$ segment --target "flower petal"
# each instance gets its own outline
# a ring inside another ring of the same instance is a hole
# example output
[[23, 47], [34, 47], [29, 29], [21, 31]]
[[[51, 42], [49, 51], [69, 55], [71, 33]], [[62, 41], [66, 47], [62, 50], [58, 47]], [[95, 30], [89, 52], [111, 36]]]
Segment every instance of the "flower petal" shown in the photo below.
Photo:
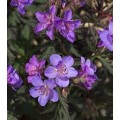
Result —
[[76, 70], [72, 67], [71, 66], [68, 70], [67, 78], [68, 76], [68, 78], [75, 77], [76, 77], [78, 73], [77, 70]]
[[49, 94], [47, 95], [39, 95], [38, 100], [38, 101], [41, 106], [45, 106], [47, 103], [49, 99]]
[[32, 80], [34, 76], [29, 76], [27, 77], [28, 83], [32, 83]]
[[66, 64], [66, 67], [71, 67], [74, 63], [74, 59], [70, 56], [65, 56], [67, 57], [63, 57], [62, 61], [65, 66]]
[[32, 82], [33, 86], [43, 86], [44, 84], [42, 80], [41, 81], [41, 77], [36, 75], [36, 77], [35, 75], [32, 79]]
[[30, 61], [29, 62], [35, 66], [39, 66], [39, 62], [34, 54], [30, 59]]
[[53, 89], [52, 92], [53, 92], [53, 96], [50, 100], [53, 102], [57, 102], [59, 99], [58, 93]]
[[38, 23], [35, 27], [34, 32], [37, 33], [45, 29], [46, 29], [47, 25], [47, 24]]
[[98, 47], [103, 47], [104, 46], [103, 41], [101, 41], [98, 43]]
[[54, 54], [50, 56], [50, 63], [54, 66], [58, 65], [59, 62], [63, 60], [62, 59], [60, 55]]
[[87, 59], [85, 63], [86, 66], [90, 67], [91, 63], [89, 59]]
[[54, 26], [50, 26], [46, 32], [46, 35], [51, 39], [49, 40], [53, 40], [54, 34]]
[[102, 31], [101, 31], [99, 35], [101, 40], [104, 42], [105, 41], [107, 41], [107, 36], [109, 33], [109, 31], [108, 30], [104, 30]]
[[44, 73], [45, 76], [49, 78], [55, 78], [57, 74], [56, 69], [55, 71], [54, 67], [50, 66], [47, 68], [46, 69]]
[[67, 40], [71, 42], [74, 42], [75, 40], [75, 35], [74, 31], [69, 31], [69, 33], [67, 35]]
[[66, 12], [65, 10], [64, 16], [64, 20], [66, 20], [67, 21], [72, 19], [72, 11], [71, 10], [67, 10]]
[[44, 12], [36, 12], [35, 15], [38, 21], [42, 23], [46, 23], [47, 21], [47, 17], [46, 17], [48, 14]]
[[56, 84], [60, 86], [61, 87], [67, 87], [69, 84], [69, 79], [67, 78], [56, 78], [55, 80]]
[[18, 81], [12, 86], [15, 88], [20, 88], [22, 86], [23, 82], [24, 81], [20, 78], [19, 77], [19, 81]]
[[49, 12], [52, 17], [52, 19], [54, 19], [56, 12], [56, 6], [54, 5], [52, 5], [49, 10]]
[[109, 26], [109, 31], [110, 35], [113, 35], [113, 20], [111, 20]]
[[80, 20], [76, 20], [74, 21], [73, 21], [76, 29], [77, 28], [80, 26], [81, 22]]
[[44, 82], [49, 88], [50, 89], [54, 89], [52, 88], [56, 87], [55, 81], [52, 79], [47, 79], [49, 80], [45, 80]]
[[20, 13], [23, 15], [25, 14], [25, 8], [23, 7], [26, 7], [22, 4], [19, 4], [19, 7], [18, 5], [17, 9], [19, 12]]
[[11, 6], [17, 6], [17, 0], [12, 0], [10, 3]]
[[84, 84], [84, 86], [88, 89], [86, 90], [90, 90], [92, 88], [92, 84], [87, 82], [82, 83]]
[[38, 97], [40, 95], [39, 88], [40, 87], [34, 87], [29, 90], [30, 95], [34, 98]]

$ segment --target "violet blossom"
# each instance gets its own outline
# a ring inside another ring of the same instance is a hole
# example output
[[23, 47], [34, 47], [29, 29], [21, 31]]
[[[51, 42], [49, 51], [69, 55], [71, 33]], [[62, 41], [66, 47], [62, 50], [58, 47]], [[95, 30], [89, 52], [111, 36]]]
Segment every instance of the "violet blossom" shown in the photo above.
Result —
[[86, 60], [86, 62], [84, 57], [81, 57], [81, 69], [78, 73], [78, 77], [80, 78], [80, 84], [84, 85], [89, 91], [92, 87], [93, 83], [95, 83], [95, 82], [97, 79], [97, 77], [95, 73], [96, 71], [96, 66], [94, 64], [93, 65], [89, 59]]
[[18, 12], [22, 14], [23, 16], [25, 13], [25, 6], [28, 6], [32, 4], [33, 0], [12, 0], [10, 3], [11, 6], [17, 7]]
[[43, 68], [45, 64], [45, 60], [38, 60], [35, 55], [34, 55], [30, 58], [29, 63], [26, 63], [25, 68], [26, 71], [29, 75], [27, 79], [28, 79], [28, 83], [31, 83], [33, 76], [38, 75], [40, 76], [42, 72]]
[[7, 84], [11, 86], [15, 91], [16, 89], [21, 87], [23, 83], [23, 81], [18, 74], [14, 68], [10, 65], [7, 67]]
[[108, 50], [113, 51], [113, 20], [111, 20], [109, 24], [109, 27], [105, 29], [102, 31], [98, 31], [100, 39], [100, 41], [98, 45], [98, 47], [103, 47], [103, 46], [107, 48]]
[[55, 26], [58, 31], [59, 31], [61, 35], [69, 41], [72, 42], [74, 42], [76, 38], [75, 39], [75, 35], [74, 30], [80, 26], [81, 22], [80, 20], [72, 20], [72, 11], [70, 10], [66, 10], [68, 11], [65, 11], [63, 19], [61, 18], [56, 18], [55, 22]]
[[69, 78], [71, 78], [77, 76], [78, 73], [77, 70], [75, 70], [72, 66], [74, 63], [74, 59], [70, 56], [66, 56], [62, 58], [61, 57], [60, 55], [54, 54], [50, 56], [50, 63], [53, 65], [48, 67], [48, 69], [47, 67], [44, 73], [46, 77], [47, 76], [49, 78], [55, 78], [55, 80], [56, 84], [60, 86], [61, 87], [67, 87], [69, 84]]
[[54, 25], [55, 17], [56, 9], [55, 5], [52, 5], [49, 10], [48, 12], [36, 12], [35, 15], [37, 19], [39, 22], [35, 27], [34, 32], [35, 30], [35, 34], [36, 33], [40, 32], [46, 29], [47, 31], [46, 30], [46, 35], [52, 40], [53, 40], [54, 34]]
[[54, 80], [52, 79], [50, 79], [42, 81], [41, 77], [39, 76], [34, 76], [32, 83], [34, 87], [31, 88], [29, 92], [30, 92], [30, 94], [33, 98], [37, 98], [38, 96], [38, 101], [41, 106], [45, 106], [49, 100], [53, 102], [57, 102], [59, 99], [58, 93], [57, 93], [55, 89], [54, 91], [54, 88], [56, 85]]

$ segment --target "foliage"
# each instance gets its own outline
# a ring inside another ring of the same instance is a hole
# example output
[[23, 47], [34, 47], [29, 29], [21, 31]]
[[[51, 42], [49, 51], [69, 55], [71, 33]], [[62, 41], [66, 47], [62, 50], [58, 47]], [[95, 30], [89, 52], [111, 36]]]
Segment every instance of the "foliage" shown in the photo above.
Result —
[[[76, 35], [76, 41], [73, 43], [71, 43], [64, 38], [58, 33], [55, 34], [55, 38], [52, 42], [45, 34], [45, 32], [41, 32], [40, 34], [36, 35], [34, 33], [34, 27], [37, 22], [34, 15], [35, 11], [46, 11], [53, 2], [58, 6], [58, 16], [60, 11], [60, 0], [34, 0], [33, 4], [25, 8], [27, 12], [25, 15], [20, 15], [16, 9], [10, 6], [10, 1], [8, 1], [8, 44], [8, 63], [14, 66], [24, 81], [24, 85], [20, 89], [16, 91], [12, 90], [8, 85], [8, 120], [112, 120], [112, 103], [113, 99], [112, 94], [113, 90], [112, 61], [113, 54], [104, 48], [98, 48], [97, 45], [100, 39], [99, 38], [97, 31], [104, 28], [108, 26], [109, 19], [112, 15], [112, 0], [85, 0], [86, 4], [82, 7], [78, 6], [74, 7], [71, 5], [73, 0], [68, 0], [69, 5], [68, 3], [67, 7], [70, 7], [73, 11], [73, 19], [80, 19], [82, 23], [81, 27], [75, 31]], [[66, 87], [64, 92], [63, 89], [57, 88], [60, 98], [59, 102], [55, 103], [49, 102], [45, 107], [41, 107], [37, 102], [37, 100], [33, 99], [29, 94], [29, 89], [31, 85], [27, 83], [27, 75], [25, 72], [25, 64], [33, 54], [37, 55], [39, 58], [48, 60], [47, 61], [49, 64], [49, 56], [54, 53], [56, 53], [64, 56], [69, 55], [73, 56], [75, 60], [74, 66], [79, 69], [80, 67], [80, 56], [91, 59], [97, 67], [97, 73], [98, 79], [91, 90], [87, 90], [83, 87], [75, 85], [75, 84], [71, 79], [72, 84], [67, 89]]]

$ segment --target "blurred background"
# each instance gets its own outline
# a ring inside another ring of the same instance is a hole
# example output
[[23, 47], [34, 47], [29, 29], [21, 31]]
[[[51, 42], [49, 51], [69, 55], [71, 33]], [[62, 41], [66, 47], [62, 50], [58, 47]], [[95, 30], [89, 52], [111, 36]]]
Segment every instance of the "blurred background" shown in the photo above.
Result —
[[[66, 0], [66, 5], [64, 9], [62, 8], [62, 4], [61, 0], [35, 0], [30, 6], [26, 7], [26, 14], [21, 16], [15, 8], [10, 6], [10, 0], [7, 1], [8, 8], [7, 19], [8, 17], [7, 26], [8, 26], [7, 33], [8, 31], [7, 39], [8, 37], [7, 46], [7, 53], [8, 65], [13, 65], [16, 69], [24, 82], [23, 86], [15, 92], [11, 87], [8, 86], [7, 98], [8, 120], [112, 120], [113, 118], [113, 73], [112, 69], [113, 57], [113, 53], [104, 48], [98, 48], [97, 46], [100, 39], [98, 35], [97, 30], [101, 30], [108, 27], [109, 21], [112, 16], [113, 12], [113, 4], [112, 0]], [[42, 107], [38, 104], [37, 99], [33, 99], [29, 94], [29, 89], [31, 85], [27, 83], [27, 75], [25, 72], [25, 65], [26, 63], [32, 55], [37, 55], [38, 58], [45, 59], [47, 60], [47, 66], [49, 63], [49, 56], [54, 53], [56, 53], [64, 56], [69, 54], [75, 58], [75, 62], [74, 67], [80, 70], [80, 56], [91, 59], [97, 67], [97, 73], [98, 79], [91, 90], [87, 91], [84, 87], [76, 85], [72, 82], [69, 88], [60, 89], [60, 98], [59, 102], [55, 103], [50, 102], [44, 107]], [[64, 38], [57, 32], [55, 34], [55, 39], [52, 41], [46, 36], [44, 31], [37, 35], [34, 34], [34, 26], [36, 25], [37, 21], [34, 14], [37, 11], [47, 11], [52, 4], [55, 4], [57, 7], [57, 16], [63, 15], [62, 13], [68, 8], [72, 9], [73, 13], [73, 19], [80, 19], [82, 23], [81, 27], [75, 31], [76, 35], [76, 41], [73, 43], [71, 43]]]

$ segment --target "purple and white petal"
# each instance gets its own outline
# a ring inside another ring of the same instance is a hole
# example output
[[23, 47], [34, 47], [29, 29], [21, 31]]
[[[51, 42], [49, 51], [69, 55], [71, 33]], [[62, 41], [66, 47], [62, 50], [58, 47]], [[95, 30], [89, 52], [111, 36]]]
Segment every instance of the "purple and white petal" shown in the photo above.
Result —
[[49, 78], [55, 78], [57, 74], [57, 73], [54, 67], [50, 66], [47, 68], [46, 69], [44, 73], [45, 76]]
[[58, 65], [59, 62], [63, 60], [62, 59], [60, 55], [54, 54], [50, 56], [50, 63], [54, 66]]

